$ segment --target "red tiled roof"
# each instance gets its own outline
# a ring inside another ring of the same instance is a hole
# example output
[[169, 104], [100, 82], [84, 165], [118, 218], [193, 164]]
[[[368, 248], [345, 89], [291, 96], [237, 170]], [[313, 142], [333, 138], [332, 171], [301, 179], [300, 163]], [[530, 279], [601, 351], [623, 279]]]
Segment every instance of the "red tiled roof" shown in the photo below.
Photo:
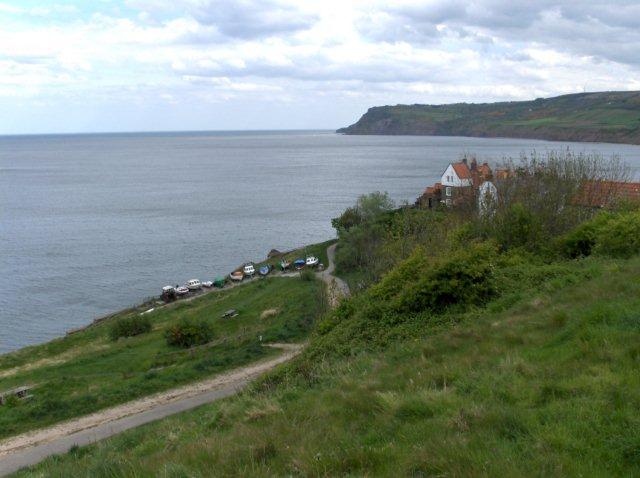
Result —
[[452, 165], [457, 175], [460, 179], [471, 179], [471, 172], [468, 166], [463, 162], [461, 161], [456, 163], [452, 163]]
[[485, 162], [480, 166], [478, 168], [479, 173], [483, 176], [486, 177], [490, 176], [492, 173], [491, 169], [488, 164], [488, 163]]
[[507, 169], [497, 169], [495, 172], [495, 177], [498, 179], [507, 179], [512, 176], [513, 176], [513, 172], [511, 170]]
[[577, 203], [588, 206], [601, 207], [608, 205], [612, 200], [621, 199], [636, 202], [640, 202], [640, 183], [634, 182], [598, 181], [592, 181], [585, 184], [582, 191], [577, 199]]

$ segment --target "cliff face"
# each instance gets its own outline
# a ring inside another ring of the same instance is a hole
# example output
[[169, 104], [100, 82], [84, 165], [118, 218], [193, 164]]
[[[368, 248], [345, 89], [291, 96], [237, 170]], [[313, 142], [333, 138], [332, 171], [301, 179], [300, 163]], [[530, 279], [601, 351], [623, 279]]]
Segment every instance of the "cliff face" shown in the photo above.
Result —
[[401, 105], [370, 108], [355, 124], [337, 131], [346, 134], [463, 136], [484, 137], [511, 137], [552, 140], [605, 142], [640, 144], [640, 92], [603, 92], [575, 94], [531, 101], [478, 104], [423, 105]]

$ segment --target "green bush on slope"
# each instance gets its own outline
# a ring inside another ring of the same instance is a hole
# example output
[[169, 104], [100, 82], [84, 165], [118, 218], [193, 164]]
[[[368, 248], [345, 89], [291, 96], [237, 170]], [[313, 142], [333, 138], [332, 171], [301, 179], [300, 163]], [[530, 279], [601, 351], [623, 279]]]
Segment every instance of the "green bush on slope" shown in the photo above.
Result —
[[321, 352], [325, 348], [339, 354], [351, 352], [359, 347], [369, 347], [384, 346], [399, 333], [402, 326], [417, 327], [450, 310], [462, 311], [471, 306], [482, 305], [497, 293], [493, 278], [493, 262], [498, 254], [491, 243], [473, 244], [462, 250], [452, 252], [446, 259], [434, 260], [421, 248], [416, 249], [412, 255], [387, 274], [380, 282], [361, 294], [343, 303], [319, 324], [317, 331], [319, 336], [310, 350], [312, 354]]
[[130, 337], [150, 332], [153, 327], [149, 318], [143, 316], [141, 317], [126, 317], [119, 319], [110, 327], [109, 334], [112, 341], [122, 337]]
[[200, 320], [182, 319], [177, 323], [168, 328], [165, 333], [165, 337], [168, 345], [173, 346], [187, 348], [208, 343], [213, 337], [213, 330], [211, 325], [205, 320]]
[[592, 219], [580, 225], [561, 239], [560, 244], [561, 251], [566, 257], [573, 258], [588, 256], [592, 254], [603, 256], [627, 258], [640, 252], [640, 210], [616, 213], [602, 212]]

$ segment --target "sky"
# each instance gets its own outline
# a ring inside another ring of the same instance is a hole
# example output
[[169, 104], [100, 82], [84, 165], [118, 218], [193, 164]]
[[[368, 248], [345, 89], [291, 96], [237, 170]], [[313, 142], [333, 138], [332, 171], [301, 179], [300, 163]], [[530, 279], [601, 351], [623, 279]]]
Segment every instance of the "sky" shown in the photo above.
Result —
[[640, 1], [454, 0], [366, 0], [235, 0], [108, 0], [0, 1], [0, 134], [131, 131], [282, 129], [332, 129], [354, 123], [370, 106], [392, 104], [510, 101], [587, 91], [640, 90]]

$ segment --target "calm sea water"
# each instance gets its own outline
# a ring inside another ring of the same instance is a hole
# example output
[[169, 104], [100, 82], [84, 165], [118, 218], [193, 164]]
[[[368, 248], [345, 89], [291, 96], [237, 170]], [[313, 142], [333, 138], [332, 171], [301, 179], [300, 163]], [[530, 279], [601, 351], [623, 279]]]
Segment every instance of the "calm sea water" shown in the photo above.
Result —
[[182, 283], [191, 278], [210, 279], [227, 273], [243, 261], [262, 259], [272, 247], [284, 250], [334, 237], [330, 221], [361, 194], [377, 190], [388, 191], [395, 200], [412, 202], [426, 186], [438, 178], [447, 163], [467, 152], [490, 161], [534, 149], [541, 151], [570, 147], [575, 151], [594, 151], [620, 155], [636, 168], [640, 167], [640, 146], [556, 143], [529, 140], [428, 137], [345, 136], [324, 132], [246, 132], [242, 133], [182, 133], [0, 137], [0, 353], [50, 339], [90, 322], [93, 318], [129, 306], [159, 292], [162, 285]]

